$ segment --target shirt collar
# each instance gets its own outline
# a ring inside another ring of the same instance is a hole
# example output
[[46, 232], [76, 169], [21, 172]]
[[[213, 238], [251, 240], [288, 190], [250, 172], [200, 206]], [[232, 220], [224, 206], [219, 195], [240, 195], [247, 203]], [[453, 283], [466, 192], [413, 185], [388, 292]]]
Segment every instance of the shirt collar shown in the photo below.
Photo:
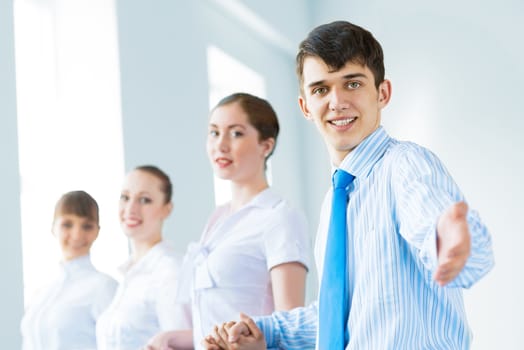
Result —
[[75, 258], [71, 260], [63, 261], [60, 262], [61, 270], [66, 273], [73, 273], [76, 271], [83, 270], [85, 269], [93, 266], [90, 258], [90, 254]]
[[273, 207], [281, 201], [281, 197], [274, 192], [270, 187], [268, 187], [255, 196], [246, 206], [251, 206], [269, 209]]
[[[269, 187], [256, 194], [249, 202], [248, 202], [241, 207], [237, 212], [243, 211], [247, 209], [252, 207], [256, 207], [264, 209], [269, 209], [275, 207], [283, 199]], [[226, 213], [230, 211], [231, 202], [228, 202], [220, 207], [219, 210]]]
[[[389, 144], [392, 139], [386, 132], [382, 126], [378, 126], [380, 127], [362, 141], [359, 145], [348, 154], [340, 164], [339, 168], [344, 170], [351, 174], [357, 178], [367, 177], [376, 163], [381, 159], [387, 149]], [[337, 169], [334, 167], [333, 172]]]
[[134, 262], [130, 256], [127, 261], [118, 268], [119, 272], [126, 274], [132, 271], [137, 271], [139, 272], [147, 269], [151, 266], [153, 266], [157, 258], [158, 257], [162, 256], [164, 251], [168, 248], [168, 244], [164, 241], [160, 241], [148, 250], [146, 254], [139, 259], [138, 261]]

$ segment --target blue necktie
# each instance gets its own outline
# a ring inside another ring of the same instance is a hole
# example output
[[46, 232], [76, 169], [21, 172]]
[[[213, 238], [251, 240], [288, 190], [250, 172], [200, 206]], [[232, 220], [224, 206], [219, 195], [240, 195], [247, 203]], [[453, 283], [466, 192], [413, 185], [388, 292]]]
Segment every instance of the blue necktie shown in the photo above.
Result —
[[328, 235], [326, 245], [324, 262], [319, 299], [319, 350], [344, 350], [348, 340], [347, 329], [347, 324], [349, 305], [347, 279], [347, 223], [346, 218], [348, 197], [347, 188], [353, 180], [354, 176], [338, 168], [333, 175], [333, 192], [331, 214]]

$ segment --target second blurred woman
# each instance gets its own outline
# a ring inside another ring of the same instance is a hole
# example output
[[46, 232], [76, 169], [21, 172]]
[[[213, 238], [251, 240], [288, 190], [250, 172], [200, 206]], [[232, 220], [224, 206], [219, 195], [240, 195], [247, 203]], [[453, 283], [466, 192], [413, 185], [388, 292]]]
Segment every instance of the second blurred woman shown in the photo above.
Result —
[[121, 267], [124, 277], [111, 304], [100, 318], [97, 324], [98, 350], [137, 350], [153, 335], [163, 330], [187, 328], [190, 323], [190, 317], [174, 300], [180, 264], [180, 259], [162, 238], [162, 229], [164, 221], [170, 214], [173, 206], [171, 201], [172, 185], [168, 176], [156, 166], [140, 166], [128, 173], [125, 179], [120, 196], [119, 215], [122, 229], [130, 240], [132, 251], [129, 260]]
[[236, 319], [240, 311], [258, 315], [270, 314], [273, 310], [287, 310], [304, 304], [305, 284], [310, 245], [304, 216], [290, 206], [288, 202], [270, 188], [265, 173], [266, 161], [273, 152], [279, 131], [279, 124], [274, 110], [266, 100], [244, 93], [239, 93], [223, 98], [212, 111], [210, 116], [207, 142], [207, 151], [214, 173], [220, 178], [231, 181], [232, 201], [216, 208], [209, 220], [199, 242], [190, 245], [184, 261], [184, 274], [191, 290], [185, 294], [181, 292], [178, 296], [183, 300], [191, 299], [193, 322], [192, 330], [168, 332], [158, 335], [150, 341], [148, 349], [161, 349], [200, 348], [201, 338], [210, 332], [213, 325]]

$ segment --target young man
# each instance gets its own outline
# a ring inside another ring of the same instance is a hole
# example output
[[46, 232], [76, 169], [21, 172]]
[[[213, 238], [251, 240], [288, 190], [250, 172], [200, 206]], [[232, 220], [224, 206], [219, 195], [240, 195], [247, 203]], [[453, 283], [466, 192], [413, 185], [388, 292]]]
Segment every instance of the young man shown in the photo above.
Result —
[[[320, 280], [320, 300], [307, 307], [256, 318], [256, 322], [243, 314], [239, 323], [229, 323], [216, 328], [214, 337], [208, 337], [204, 342], [208, 348], [263, 349], [267, 348], [298, 349], [314, 348], [323, 349], [469, 349], [471, 338], [463, 305], [462, 288], [469, 288], [493, 267], [493, 256], [490, 235], [475, 212], [469, 209], [461, 192], [437, 157], [425, 148], [409, 142], [401, 142], [391, 138], [381, 126], [381, 112], [391, 98], [391, 82], [385, 79], [382, 48], [369, 31], [350, 23], [339, 21], [316, 27], [301, 44], [297, 57], [297, 72], [300, 82], [299, 105], [306, 119], [313, 122], [326, 143], [335, 173], [351, 174], [352, 183], [342, 185], [348, 193], [345, 228], [347, 251], [343, 252], [346, 264], [340, 269], [331, 263], [332, 256], [330, 218], [332, 207], [333, 189], [328, 192], [322, 208], [315, 251]], [[335, 300], [323, 299], [326, 290], [342, 290], [343, 294]], [[343, 287], [333, 287], [330, 275], [341, 281]], [[347, 310], [331, 325], [339, 309]], [[343, 322], [342, 332], [335, 332], [339, 322]], [[333, 338], [342, 339], [333, 346]]]

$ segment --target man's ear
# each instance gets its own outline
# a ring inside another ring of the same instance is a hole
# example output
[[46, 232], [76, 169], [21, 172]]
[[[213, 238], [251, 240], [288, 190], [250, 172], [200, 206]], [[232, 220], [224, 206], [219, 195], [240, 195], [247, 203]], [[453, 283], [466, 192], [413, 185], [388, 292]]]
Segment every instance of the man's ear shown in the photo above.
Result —
[[307, 103], [305, 99], [302, 95], [299, 95], [298, 100], [299, 106], [306, 120], [311, 120], [311, 114], [307, 106]]
[[379, 104], [381, 109], [385, 107], [389, 102], [391, 98], [392, 89], [391, 87], [391, 83], [390, 81], [386, 79], [379, 85], [378, 90]]

